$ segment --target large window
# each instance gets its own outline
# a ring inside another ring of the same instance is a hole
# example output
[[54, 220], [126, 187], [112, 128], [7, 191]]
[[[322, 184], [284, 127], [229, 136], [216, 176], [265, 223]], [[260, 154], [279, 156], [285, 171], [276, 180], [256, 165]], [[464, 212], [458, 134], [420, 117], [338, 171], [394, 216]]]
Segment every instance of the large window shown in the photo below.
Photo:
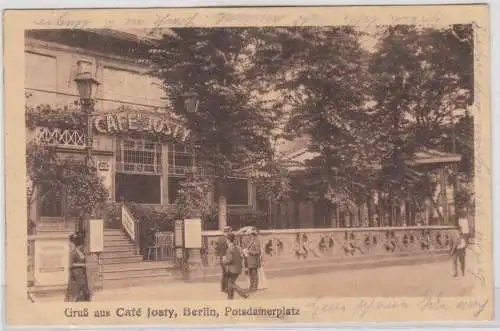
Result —
[[249, 185], [247, 179], [240, 179], [233, 178], [227, 179], [226, 186], [226, 200], [228, 205], [249, 205]]
[[156, 174], [161, 175], [162, 171], [162, 165], [161, 160], [162, 154], [161, 147], [162, 147], [160, 143], [152, 142], [147, 140], [131, 139], [127, 139], [119, 141], [118, 148], [116, 155], [117, 167], [117, 171], [120, 172], [135, 174]]
[[161, 176], [120, 173], [117, 173], [115, 180], [115, 188], [116, 190], [115, 195], [118, 201], [125, 201], [148, 204], [161, 204]]
[[161, 204], [162, 149], [161, 143], [138, 139], [125, 139], [118, 142], [118, 147], [116, 152], [117, 170], [115, 180], [115, 197], [117, 201], [126, 201], [149, 204]]
[[194, 152], [186, 146], [181, 144], [170, 144], [168, 147], [168, 204], [174, 204], [178, 194], [178, 191], [186, 173], [195, 170], [195, 159]]
[[169, 174], [175, 176], [183, 176], [186, 172], [194, 170], [195, 162], [194, 152], [184, 145], [178, 144], [171, 144], [168, 148], [168, 152]]

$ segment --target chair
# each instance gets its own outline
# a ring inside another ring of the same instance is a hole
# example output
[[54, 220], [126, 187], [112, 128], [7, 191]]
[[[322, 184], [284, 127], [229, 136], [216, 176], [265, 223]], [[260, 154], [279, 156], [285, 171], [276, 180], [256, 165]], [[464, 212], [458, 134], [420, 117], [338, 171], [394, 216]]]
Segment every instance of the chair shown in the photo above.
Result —
[[156, 262], [158, 260], [158, 256], [161, 260], [167, 253], [169, 248], [173, 248], [173, 232], [156, 232], [154, 235], [154, 242], [153, 246], [148, 247], [147, 255], [147, 259], [150, 260], [153, 254]]
[[174, 233], [172, 232], [159, 232], [157, 238], [157, 243], [160, 253], [160, 259], [164, 259], [166, 257], [165, 256], [173, 258], [174, 238]]

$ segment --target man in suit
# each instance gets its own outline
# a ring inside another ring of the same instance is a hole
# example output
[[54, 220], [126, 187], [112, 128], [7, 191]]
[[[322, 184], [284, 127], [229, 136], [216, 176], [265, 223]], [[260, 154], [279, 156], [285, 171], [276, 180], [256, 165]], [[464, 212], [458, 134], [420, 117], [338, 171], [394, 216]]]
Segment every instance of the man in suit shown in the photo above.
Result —
[[459, 234], [452, 242], [450, 253], [452, 257], [453, 261], [453, 277], [458, 277], [458, 265], [460, 265], [461, 276], [465, 276], [465, 264], [467, 241], [467, 236], [459, 229]]
[[227, 235], [231, 232], [231, 228], [227, 226], [223, 228], [223, 236], [219, 237], [217, 241], [216, 242], [216, 253], [219, 259], [219, 261], [221, 268], [221, 291], [227, 293], [228, 284], [226, 267], [223, 262], [223, 259], [227, 252], [228, 247], [227, 240]]
[[242, 267], [243, 260], [240, 249], [235, 244], [235, 240], [236, 238], [234, 233], [228, 233], [226, 237], [227, 239], [227, 246], [228, 246], [226, 254], [223, 259], [223, 262], [226, 267], [228, 284], [227, 291], [229, 301], [230, 300], [234, 299], [234, 292], [244, 298], [248, 298], [248, 293], [243, 289], [239, 287], [236, 283], [237, 278], [241, 274], [243, 265]]
[[249, 244], [246, 251], [246, 263], [248, 270], [248, 275], [250, 282], [249, 287], [249, 291], [252, 292], [256, 291], [258, 288], [258, 280], [259, 282], [258, 273], [258, 268], [260, 268], [261, 254], [261, 247], [259, 239], [257, 238], [258, 234], [255, 228], [251, 233], [250, 243]]

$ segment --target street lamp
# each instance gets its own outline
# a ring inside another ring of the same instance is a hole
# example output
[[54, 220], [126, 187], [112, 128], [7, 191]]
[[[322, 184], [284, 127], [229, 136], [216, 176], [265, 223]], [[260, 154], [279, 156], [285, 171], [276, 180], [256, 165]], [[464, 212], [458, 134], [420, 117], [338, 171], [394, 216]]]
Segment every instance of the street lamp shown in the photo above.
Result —
[[184, 105], [186, 112], [190, 112], [195, 113], [198, 111], [199, 103], [199, 99], [198, 94], [199, 93], [195, 92], [190, 91], [192, 92], [187, 92], [183, 93]]
[[[92, 131], [92, 115], [96, 98], [97, 87], [100, 83], [95, 79], [93, 74], [89, 70], [88, 62], [82, 61], [77, 62], [78, 68], [78, 73], [74, 80], [77, 86], [80, 98], [80, 104], [86, 117], [87, 127], [87, 131], [85, 144], [86, 152], [85, 163], [86, 167], [85, 171], [90, 172], [90, 167], [92, 163], [93, 136]], [[78, 219], [78, 227], [81, 232], [83, 229], [82, 219]]]
[[86, 149], [87, 151], [86, 159], [86, 163], [89, 167], [91, 161], [92, 153], [93, 142], [92, 131], [92, 124], [91, 120], [95, 102], [96, 98], [97, 87], [100, 83], [96, 80], [90, 72], [82, 72], [77, 75], [75, 79], [80, 97], [80, 104], [84, 113], [85, 113], [87, 121]]

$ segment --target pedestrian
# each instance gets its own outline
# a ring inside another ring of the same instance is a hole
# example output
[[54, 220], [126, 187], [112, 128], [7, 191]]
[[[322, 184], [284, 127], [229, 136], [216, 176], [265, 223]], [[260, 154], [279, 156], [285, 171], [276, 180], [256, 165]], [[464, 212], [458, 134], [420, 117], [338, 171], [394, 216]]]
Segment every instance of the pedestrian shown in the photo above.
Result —
[[223, 264], [228, 268], [226, 269], [227, 273], [226, 276], [228, 281], [227, 292], [229, 301], [234, 299], [234, 292], [244, 298], [248, 298], [248, 291], [243, 289], [236, 284], [236, 281], [242, 271], [243, 265], [242, 253], [239, 247], [235, 245], [235, 241], [236, 237], [234, 233], [231, 232], [226, 235], [227, 245], [227, 250], [226, 254], [223, 258]]
[[248, 245], [246, 249], [246, 266], [248, 270], [249, 284], [249, 292], [254, 292], [258, 289], [259, 277], [258, 269], [260, 268], [261, 256], [261, 247], [259, 239], [257, 238], [258, 234], [257, 229], [252, 229], [250, 236], [250, 240]]
[[227, 293], [228, 284], [227, 275], [227, 270], [226, 272], [227, 266], [223, 262], [223, 257], [226, 255], [228, 247], [227, 242], [227, 235], [231, 232], [231, 228], [227, 225], [223, 230], [223, 236], [219, 237], [216, 243], [216, 254], [219, 260], [221, 268], [221, 291]]
[[69, 239], [71, 245], [69, 278], [65, 301], [75, 302], [82, 301], [91, 301], [91, 295], [88, 281], [85, 256], [83, 248], [84, 242], [84, 235], [80, 232], [71, 235]]
[[458, 277], [459, 266], [460, 264], [460, 272], [462, 277], [465, 275], [466, 259], [467, 236], [459, 229], [459, 234], [454, 239], [451, 244], [450, 255], [452, 256], [453, 266], [453, 277]]

